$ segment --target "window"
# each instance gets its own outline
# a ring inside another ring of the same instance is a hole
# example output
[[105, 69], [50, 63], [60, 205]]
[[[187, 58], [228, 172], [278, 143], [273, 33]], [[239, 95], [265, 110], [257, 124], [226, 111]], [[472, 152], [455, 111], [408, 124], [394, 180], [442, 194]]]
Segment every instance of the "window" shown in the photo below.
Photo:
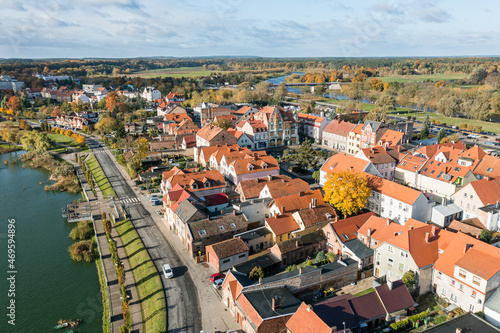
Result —
[[457, 302], [457, 296], [452, 293], [451, 294], [450, 299], [455, 302]]
[[476, 291], [473, 290], [471, 294], [472, 299], [473, 298], [476, 298]]
[[459, 275], [460, 277], [465, 279], [466, 277], [466, 272], [464, 270], [460, 269], [459, 271]]
[[242, 254], [237, 257], [239, 258], [243, 258], [247, 255], [246, 254]]
[[232, 228], [236, 228], [236, 225], [234, 223], [230, 223], [230, 225]]
[[388, 252], [394, 253], [393, 252], [393, 247], [390, 245], [389, 244], [387, 248]]
[[400, 261], [399, 266], [399, 270], [404, 271], [404, 263], [401, 263]]
[[460, 284], [459, 286], [459, 290], [462, 291], [464, 290], [464, 288], [463, 284]]
[[347, 240], [348, 239], [349, 239], [348, 235], [347, 234], [343, 234], [342, 237]]
[[219, 227], [220, 231], [225, 231], [225, 230], [224, 226], [220, 225]]
[[391, 266], [392, 266], [394, 261], [393, 260], [392, 258], [388, 258], [388, 265]]
[[226, 259], [222, 261], [223, 264], [227, 263], [231, 260], [230, 259]]
[[200, 236], [203, 236], [207, 234], [206, 230], [199, 230], [198, 232]]
[[453, 279], [451, 279], [450, 283], [454, 288], [455, 284], [455, 280]]
[[399, 206], [400, 211], [402, 208], [402, 203], [400, 201]]
[[493, 170], [493, 168], [489, 168], [485, 171], [488, 172], [492, 172]]
[[473, 283], [477, 285], [480, 285], [481, 279], [475, 276], [473, 278]]
[[442, 272], [437, 272], [436, 278], [437, 277], [439, 279], [441, 279], [442, 275]]
[[392, 272], [391, 271], [387, 271], [387, 277], [391, 277], [392, 276]]
[[444, 288], [442, 288], [441, 294], [444, 296], [446, 296], [446, 289]]
[[401, 258], [405, 258], [406, 256], [405, 252], [404, 251], [400, 251], [400, 256]]
[[330, 234], [331, 233], [327, 232], [327, 239], [330, 239]]

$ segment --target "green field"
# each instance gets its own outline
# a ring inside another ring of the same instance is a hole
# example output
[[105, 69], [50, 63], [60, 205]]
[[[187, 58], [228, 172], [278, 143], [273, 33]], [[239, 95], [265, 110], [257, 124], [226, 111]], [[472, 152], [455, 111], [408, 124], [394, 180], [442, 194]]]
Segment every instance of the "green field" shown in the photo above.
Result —
[[178, 68], [169, 68], [150, 70], [143, 71], [134, 73], [130, 76], [137, 76], [145, 78], [166, 77], [174, 77], [178, 78], [185, 77], [196, 77], [209, 76], [214, 71], [208, 71], [203, 69], [203, 67], [182, 67]]
[[[334, 99], [332, 100], [328, 100], [323, 102], [330, 103], [340, 105], [340, 106], [345, 107], [354, 101], [348, 100], [338, 100]], [[376, 104], [364, 103], [356, 103], [356, 106], [361, 105], [363, 110], [368, 111], [375, 109], [377, 105]], [[408, 110], [405, 108], [397, 107], [395, 112], [406, 111]]]
[[82, 147], [78, 144], [74, 138], [65, 135], [52, 133], [47, 133], [48, 136], [52, 141], [51, 145], [49, 149], [55, 152], [62, 153], [66, 151], [66, 147], [60, 145], [65, 145], [78, 150], [79, 151], [86, 151], [88, 150], [88, 146], [86, 144]]
[[428, 75], [406, 75], [387, 77], [377, 77], [384, 82], [398, 82], [409, 83], [424, 82], [428, 80], [435, 82], [442, 80], [447, 81], [457, 80], [462, 79], [468, 79], [468, 74], [432, 74]]
[[143, 331], [147, 333], [152, 332], [166, 332], [166, 319], [167, 315], [163, 287], [160, 275], [133, 225], [129, 219], [119, 223], [115, 226], [127, 255], [137, 290], [143, 321]]
[[113, 189], [103, 171], [93, 153], [88, 159], [86, 163], [92, 174], [104, 197], [114, 196], [117, 197]]
[[[500, 123], [495, 123], [482, 121], [463, 118], [449, 117], [440, 114], [434, 113], [429, 113], [430, 119], [434, 119], [441, 123], [445, 123], [451, 126], [460, 126], [460, 124], [465, 123], [469, 125], [477, 126], [481, 126], [483, 131], [492, 132], [500, 134]], [[422, 122], [425, 117], [426, 112], [419, 112], [401, 113], [400, 111], [400, 116], [404, 117], [411, 116], [416, 118]], [[394, 113], [390, 114], [394, 116]]]

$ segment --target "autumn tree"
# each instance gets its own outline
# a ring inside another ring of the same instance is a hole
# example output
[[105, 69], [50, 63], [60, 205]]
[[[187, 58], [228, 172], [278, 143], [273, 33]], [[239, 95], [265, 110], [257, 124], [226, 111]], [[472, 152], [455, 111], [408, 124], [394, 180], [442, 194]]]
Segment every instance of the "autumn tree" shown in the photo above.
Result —
[[230, 128], [232, 124], [230, 119], [224, 118], [220, 118], [213, 122], [213, 125], [217, 126], [223, 129], [224, 130], [226, 130]]
[[23, 119], [21, 119], [19, 123], [19, 129], [24, 130], [30, 130], [31, 128], [31, 126]]
[[57, 117], [62, 111], [60, 107], [58, 106], [57, 106], [52, 110], [51, 115], [51, 117]]
[[277, 101], [282, 101], [288, 93], [288, 90], [286, 84], [284, 82], [280, 84], [275, 88], [273, 96], [273, 99]]
[[25, 132], [21, 138], [20, 137], [20, 142], [25, 150], [32, 149], [38, 152], [47, 151], [50, 146], [50, 140], [46, 133], [38, 132], [34, 130], [33, 131]]
[[481, 67], [475, 67], [470, 76], [470, 79], [471, 83], [475, 83], [480, 84], [484, 81], [488, 74], [487, 70], [485, 68]]
[[341, 212], [344, 216], [353, 214], [364, 208], [371, 193], [366, 176], [363, 172], [345, 171], [333, 173], [328, 173], [326, 182], [323, 188], [325, 193], [324, 200]]
[[114, 117], [110, 116], [106, 116], [102, 118], [96, 123], [95, 127], [99, 132], [104, 133], [109, 133], [117, 129], [118, 125], [117, 121]]
[[115, 92], [111, 92], [107, 94], [105, 100], [106, 98], [106, 107], [109, 112], [113, 112], [117, 103], [116, 99], [117, 95]]
[[256, 280], [264, 277], [264, 273], [263, 269], [259, 266], [255, 266], [251, 271], [249, 274], [249, 279], [252, 280]]
[[322, 83], [315, 86], [314, 91], [315, 94], [322, 96], [326, 93], [327, 88], [325, 84], [323, 83]]
[[384, 85], [381, 79], [373, 78], [372, 77], [369, 81], [369, 86], [371, 90], [376, 91], [383, 91], [384, 89]]
[[7, 108], [13, 111], [14, 113], [20, 110], [21, 110], [21, 101], [15, 96], [11, 96], [8, 100], [6, 104]]

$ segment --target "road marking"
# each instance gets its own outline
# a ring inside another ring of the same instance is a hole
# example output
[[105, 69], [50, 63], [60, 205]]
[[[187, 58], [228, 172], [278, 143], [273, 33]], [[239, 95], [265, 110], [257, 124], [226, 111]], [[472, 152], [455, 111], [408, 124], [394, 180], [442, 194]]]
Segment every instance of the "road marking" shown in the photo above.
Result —
[[140, 203], [140, 202], [139, 198], [135, 197], [130, 197], [132, 198], [124, 198], [120, 199], [120, 202], [123, 204], [128, 204], [132, 205], [135, 204]]

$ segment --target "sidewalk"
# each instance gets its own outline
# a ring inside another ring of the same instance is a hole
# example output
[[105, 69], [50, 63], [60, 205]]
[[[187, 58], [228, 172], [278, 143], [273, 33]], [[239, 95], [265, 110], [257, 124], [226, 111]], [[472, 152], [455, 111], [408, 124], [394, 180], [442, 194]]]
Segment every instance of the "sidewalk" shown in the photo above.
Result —
[[[162, 216], [160, 216], [154, 211], [159, 208], [151, 206], [146, 192], [142, 193], [132, 181], [122, 166], [118, 164], [112, 155], [111, 156], [115, 164], [127, 181], [130, 186], [135, 192], [137, 196], [145, 208], [151, 215], [151, 216], [168, 242], [179, 256], [184, 264], [188, 269], [196, 287], [202, 315], [202, 326], [206, 333], [220, 331], [224, 332], [230, 329], [241, 329], [232, 316], [230, 312], [222, 302], [220, 294], [215, 290], [209, 280], [209, 276], [216, 272], [205, 263], [196, 264], [193, 259], [184, 248], [177, 236], [168, 228], [162, 220]], [[106, 153], [111, 154], [107, 148]]]
[[[120, 328], [124, 322], [123, 317], [122, 302], [115, 267], [109, 251], [109, 246], [102, 222], [102, 212], [110, 213], [111, 209], [105, 200], [99, 187], [95, 187], [96, 196], [95, 197], [87, 182], [79, 165], [74, 162], [67, 153], [62, 158], [75, 166], [83, 188], [89, 198], [96, 233], [96, 237], [102, 257], [102, 262], [107, 283], [110, 311], [110, 320], [111, 324], [110, 331], [114, 333], [119, 333]], [[132, 328], [131, 332], [138, 333], [142, 333], [142, 316], [134, 280], [125, 252], [115, 228], [112, 228], [111, 237], [116, 241], [118, 255], [124, 267], [130, 307], [132, 324]]]

